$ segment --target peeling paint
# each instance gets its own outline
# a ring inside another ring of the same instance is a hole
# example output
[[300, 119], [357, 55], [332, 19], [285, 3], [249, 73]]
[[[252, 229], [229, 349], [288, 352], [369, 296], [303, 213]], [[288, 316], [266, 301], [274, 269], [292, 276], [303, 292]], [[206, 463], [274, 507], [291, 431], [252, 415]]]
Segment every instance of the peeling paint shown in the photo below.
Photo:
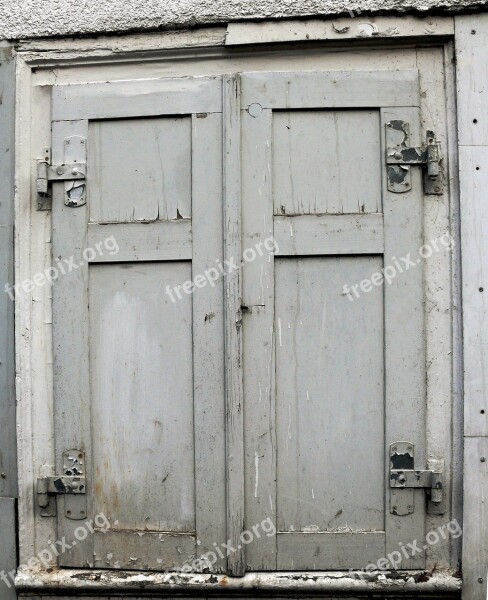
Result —
[[275, 592], [278, 587], [281, 591], [307, 589], [316, 592], [338, 592], [342, 594], [348, 591], [356, 593], [406, 592], [417, 593], [447, 593], [458, 592], [461, 588], [461, 580], [450, 571], [440, 570], [432, 574], [426, 571], [401, 571], [390, 573], [372, 573], [364, 571], [359, 579], [352, 573], [331, 572], [327, 573], [294, 572], [288, 573], [249, 573], [242, 577], [230, 577], [225, 575], [170, 573], [147, 573], [116, 571], [98, 571], [89, 573], [82, 571], [67, 570], [55, 571], [51, 574], [32, 573], [21, 569], [16, 577], [16, 584], [21, 592], [42, 590], [43, 594], [52, 589], [58, 593], [62, 590], [76, 592], [83, 589], [87, 594], [111, 590], [120, 592], [126, 588], [144, 587], [145, 592], [153, 590], [160, 594], [164, 590], [198, 591], [213, 590], [224, 587], [229, 591], [233, 590], [252, 593], [258, 586], [265, 591]]

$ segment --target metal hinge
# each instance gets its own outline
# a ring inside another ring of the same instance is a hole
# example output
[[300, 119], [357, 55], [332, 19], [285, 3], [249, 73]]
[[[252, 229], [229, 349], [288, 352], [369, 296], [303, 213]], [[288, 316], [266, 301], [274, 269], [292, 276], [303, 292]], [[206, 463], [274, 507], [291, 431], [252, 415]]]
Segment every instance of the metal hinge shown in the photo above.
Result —
[[37, 196], [37, 210], [49, 210], [52, 204], [50, 183], [64, 181], [65, 185], [64, 204], [71, 207], [81, 206], [86, 203], [86, 138], [79, 136], [70, 136], [64, 140], [64, 162], [57, 165], [51, 165], [51, 150], [45, 147], [43, 159], [37, 162], [37, 178], [36, 182]]
[[424, 166], [424, 193], [431, 195], [441, 195], [443, 191], [443, 176], [440, 146], [435, 137], [435, 133], [429, 130], [426, 134], [426, 141], [421, 147], [412, 147], [408, 146], [410, 135], [409, 123], [401, 120], [390, 120], [386, 125], [386, 154], [388, 185], [388, 190], [395, 193], [402, 193], [408, 191], [412, 188], [410, 166]]
[[390, 509], [393, 514], [400, 515], [412, 514], [414, 510], [414, 488], [426, 489], [428, 495], [428, 514], [444, 514], [443, 471], [440, 465], [434, 470], [423, 470], [415, 469], [414, 462], [414, 444], [410, 442], [400, 441], [390, 445], [389, 453], [390, 461]]
[[56, 504], [55, 497], [58, 495], [66, 495], [64, 506], [65, 517], [74, 520], [78, 520], [86, 518], [86, 489], [85, 466], [85, 456], [83, 452], [78, 450], [70, 450], [63, 453], [63, 475], [58, 477], [54, 476], [37, 478], [37, 499], [38, 505], [41, 509], [41, 516], [56, 516]]

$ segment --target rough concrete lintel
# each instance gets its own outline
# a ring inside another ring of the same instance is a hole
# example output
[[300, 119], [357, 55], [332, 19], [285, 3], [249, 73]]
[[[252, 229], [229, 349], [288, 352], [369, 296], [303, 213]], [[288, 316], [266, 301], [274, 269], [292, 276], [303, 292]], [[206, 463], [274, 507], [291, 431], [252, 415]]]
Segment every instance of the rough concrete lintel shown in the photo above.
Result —
[[297, 0], [293, 2], [289, 0], [168, 0], [162, 4], [159, 0], [84, 0], [81, 6], [78, 0], [48, 0], [41, 2], [34, 0], [20, 0], [14, 4], [9, 0], [0, 0], [0, 39], [14, 40], [45, 37], [167, 30], [229, 23], [237, 21], [254, 21], [276, 19], [339, 17], [354, 14], [390, 14], [399, 16], [408, 13], [419, 15], [449, 13], [486, 9], [488, 0], [354, 0]]

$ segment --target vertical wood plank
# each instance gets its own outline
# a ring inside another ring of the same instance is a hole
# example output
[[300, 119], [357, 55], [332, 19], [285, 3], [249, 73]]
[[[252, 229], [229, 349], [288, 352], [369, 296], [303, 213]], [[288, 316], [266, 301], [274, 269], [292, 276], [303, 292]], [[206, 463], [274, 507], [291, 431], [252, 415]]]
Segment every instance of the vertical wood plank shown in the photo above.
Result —
[[[15, 378], [14, 334], [14, 310], [13, 291], [8, 286], [14, 286], [14, 274], [13, 270], [14, 254], [13, 236], [14, 171], [14, 143], [15, 63], [12, 59], [0, 61], [0, 96], [2, 100], [0, 107], [0, 168], [0, 294], [0, 419], [2, 423], [2, 434], [0, 438], [0, 470], [3, 474], [0, 480], [0, 497], [17, 497], [17, 472], [16, 429], [15, 425], [16, 411], [14, 382]], [[5, 56], [9, 55], [10, 49], [4, 48]]]
[[[463, 509], [463, 448], [464, 444], [463, 429], [464, 418], [463, 385], [464, 372], [463, 367], [462, 287], [459, 188], [459, 161], [457, 140], [456, 80], [455, 65], [455, 46], [454, 39], [444, 46], [444, 58], [447, 94], [446, 101], [446, 130], [449, 155], [448, 159], [450, 188], [450, 228], [451, 234], [456, 241], [456, 247], [451, 253], [451, 283], [452, 307], [451, 311], [452, 333], [452, 435], [451, 483], [452, 487], [451, 498], [451, 518], [456, 519], [461, 525]], [[459, 566], [462, 560], [462, 536], [449, 539], [450, 553], [449, 564]]]
[[[276, 525], [276, 444], [274, 298], [274, 255], [266, 253], [245, 264], [243, 268], [243, 304], [246, 308], [243, 317], [243, 332], [244, 388], [246, 405], [252, 406], [252, 410], [245, 411], [244, 417], [246, 436], [245, 465], [246, 509], [245, 525], [248, 530], [269, 517]], [[242, 209], [243, 255], [258, 242], [263, 241], [273, 235], [272, 161], [272, 111], [261, 109], [260, 104], [255, 104], [250, 111], [242, 111]], [[258, 542], [249, 545], [246, 550], [246, 565], [249, 570], [276, 570], [276, 536], [262, 537]]]
[[456, 57], [458, 123], [458, 144], [463, 145], [488, 145], [488, 118], [486, 112], [486, 99], [488, 92], [488, 76], [486, 58], [488, 51], [488, 14], [476, 14], [455, 17], [455, 35]]
[[[87, 487], [92, 488], [91, 476], [92, 472], [91, 450], [89, 366], [88, 345], [89, 333], [88, 310], [88, 264], [83, 258], [83, 251], [86, 247], [87, 221], [87, 205], [75, 208], [65, 207], [64, 202], [65, 183], [53, 184], [53, 256], [54, 262], [72, 259], [79, 268], [59, 277], [53, 287], [54, 393], [55, 400], [54, 419], [56, 432], [55, 447], [56, 473], [63, 473], [63, 451], [75, 449], [85, 452]], [[64, 163], [64, 139], [74, 134], [88, 138], [88, 121], [65, 121], [52, 124], [52, 164]], [[60, 557], [60, 564], [67, 566], [87, 565], [91, 560], [93, 543], [91, 535]], [[58, 534], [72, 540], [76, 528], [83, 525], [84, 521], [73, 521], [65, 518], [65, 497], [60, 496], [57, 500], [58, 512]], [[89, 494], [87, 494], [88, 516], [92, 513]]]
[[[473, 18], [460, 21], [464, 26], [459, 28], [463, 34], [460, 40], [463, 63], [467, 61], [467, 51], [471, 48], [473, 61], [458, 69], [458, 98], [464, 98], [464, 104], [472, 119], [464, 118], [464, 125], [459, 122], [459, 153], [463, 289], [465, 388], [465, 436], [488, 436], [488, 402], [486, 397], [488, 365], [488, 325], [487, 321], [488, 297], [488, 208], [486, 200], [486, 192], [488, 180], [488, 123], [482, 136], [478, 132], [483, 123], [473, 124], [472, 120], [480, 113], [477, 97], [483, 98], [484, 105], [488, 100], [488, 73], [483, 62], [483, 68], [477, 63], [478, 57], [484, 50], [485, 35], [488, 39], [488, 19]], [[484, 86], [486, 91], [482, 93], [472, 88], [473, 82], [478, 86]], [[479, 34], [480, 45], [475, 47], [474, 42]], [[478, 142], [472, 145], [464, 145], [463, 141]], [[483, 120], [484, 111], [478, 119]], [[483, 23], [487, 31], [482, 30]], [[470, 31], [477, 31], [473, 36]], [[473, 99], [472, 105], [467, 101]], [[469, 42], [468, 47], [463, 46]]]
[[[423, 267], [420, 259], [415, 266], [393, 278], [390, 284], [384, 283], [385, 305], [385, 423], [386, 443], [385, 447], [386, 487], [386, 554], [398, 550], [398, 544], [423, 538], [425, 526], [425, 491], [414, 489], [414, 513], [409, 515], [397, 516], [390, 512], [389, 465], [388, 447], [392, 442], [405, 440], [415, 444], [415, 462], [418, 468], [426, 468], [425, 405], [426, 401], [425, 362], [425, 342], [423, 298]], [[389, 192], [387, 188], [386, 167], [383, 172], [383, 195], [385, 243], [384, 266], [395, 265], [394, 261], [409, 255], [416, 262], [423, 240], [423, 188], [421, 168], [411, 167], [412, 191], [400, 194]], [[383, 150], [385, 145], [385, 127], [387, 122], [393, 119], [402, 119], [410, 124], [410, 145], [420, 145], [420, 117], [418, 108], [388, 108], [381, 110], [381, 122]], [[409, 569], [423, 568], [425, 563], [424, 552], [403, 561], [400, 568]]]
[[487, 489], [488, 485], [488, 470], [481, 458], [488, 458], [488, 400], [486, 396], [488, 381], [488, 213], [486, 198], [488, 179], [488, 122], [486, 108], [488, 97], [488, 71], [486, 67], [486, 54], [488, 50], [488, 14], [455, 16], [455, 38], [457, 65], [457, 89], [461, 236], [464, 369], [464, 445], [463, 558], [463, 597], [467, 600], [484, 600], [487, 594], [488, 562], [488, 540], [486, 534], [488, 515]]
[[466, 436], [488, 436], [488, 398], [486, 397], [488, 365], [488, 208], [486, 193], [488, 182], [488, 145], [482, 146], [459, 146], [459, 164], [461, 191], [461, 225], [463, 281], [464, 356], [465, 368], [464, 390], [465, 398], [464, 428]]
[[[194, 379], [196, 505], [196, 529], [200, 543], [197, 548], [198, 556], [215, 550], [214, 546], [226, 542], [225, 487], [222, 482], [225, 475], [225, 438], [223, 434], [225, 425], [224, 336], [223, 277], [219, 278], [214, 284], [195, 289], [193, 293], [193, 345]], [[210, 113], [204, 118], [192, 116], [192, 158], [193, 246], [192, 279], [204, 274], [207, 269], [214, 268], [223, 261], [222, 223], [222, 113]], [[221, 573], [226, 569], [226, 559], [218, 556], [213, 570]]]
[[[227, 535], [233, 549], [228, 558], [228, 571], [235, 576], [243, 576], [245, 571], [245, 548], [240, 542], [240, 536], [244, 528], [244, 442], [243, 401], [242, 340], [241, 332], [242, 324], [241, 304], [242, 300], [241, 269], [237, 269], [227, 274], [224, 286], [225, 318], [225, 359], [227, 472], [226, 476], [227, 496]], [[238, 75], [225, 76], [223, 81], [224, 113], [224, 259], [238, 264], [241, 259], [241, 218], [240, 107], [240, 79]]]
[[[485, 599], [488, 573], [488, 542], [486, 537], [488, 472], [480, 460], [481, 455], [487, 457], [488, 401], [487, 395], [488, 381], [488, 204], [486, 200], [486, 192], [488, 184], [488, 146], [459, 146], [459, 158], [463, 287], [464, 417], [465, 454], [464, 459], [464, 520], [463, 555], [464, 597], [470, 600]], [[478, 452], [477, 448], [484, 449]]]
[[465, 437], [464, 456], [464, 501], [463, 540], [463, 597], [467, 600], [481, 600], [486, 598], [487, 560], [487, 550], [486, 533], [488, 529], [488, 512], [486, 508], [488, 501], [488, 437]]

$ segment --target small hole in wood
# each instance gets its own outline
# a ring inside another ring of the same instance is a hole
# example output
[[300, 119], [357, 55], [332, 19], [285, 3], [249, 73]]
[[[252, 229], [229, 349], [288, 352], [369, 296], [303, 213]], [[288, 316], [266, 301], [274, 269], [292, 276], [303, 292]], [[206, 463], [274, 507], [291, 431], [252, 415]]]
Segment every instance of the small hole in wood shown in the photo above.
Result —
[[481, 409], [480, 412], [480, 414], [485, 414], [485, 410], [483, 409]]
[[477, 165], [476, 170], [479, 171], [480, 169], [479, 165], [478, 167]]
[[476, 34], [476, 30], [472, 29], [474, 30], [471, 30], [471, 34], [474, 35]]
[[478, 122], [478, 121], [475, 117], [473, 120], [474, 125], [475, 124], [479, 123]]

